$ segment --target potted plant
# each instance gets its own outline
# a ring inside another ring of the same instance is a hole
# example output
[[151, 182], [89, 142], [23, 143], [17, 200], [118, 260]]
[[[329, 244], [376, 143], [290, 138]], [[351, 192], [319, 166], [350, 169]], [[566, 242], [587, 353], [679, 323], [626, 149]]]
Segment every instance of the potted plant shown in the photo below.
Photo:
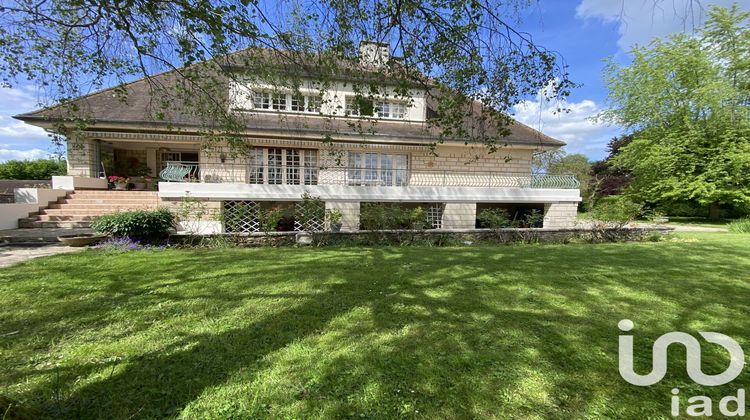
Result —
[[331, 231], [336, 232], [340, 232], [342, 225], [342, 213], [337, 209], [331, 209], [329, 213], [329, 224]]
[[130, 181], [133, 185], [133, 190], [144, 190], [147, 188], [147, 184], [146, 177], [148, 177], [150, 172], [150, 168], [146, 164], [142, 163], [138, 163], [131, 169], [129, 174], [131, 177]]
[[130, 182], [132, 183], [133, 189], [134, 190], [141, 191], [146, 189], [146, 182], [144, 178], [145, 177], [138, 176], [130, 178]]
[[129, 182], [129, 179], [125, 177], [121, 176], [115, 176], [117, 175], [113, 176], [108, 176], [108, 181], [114, 185], [114, 189], [117, 190], [126, 190]]
[[146, 187], [147, 190], [153, 190], [154, 188], [153, 186], [154, 178], [148, 175], [143, 177]]

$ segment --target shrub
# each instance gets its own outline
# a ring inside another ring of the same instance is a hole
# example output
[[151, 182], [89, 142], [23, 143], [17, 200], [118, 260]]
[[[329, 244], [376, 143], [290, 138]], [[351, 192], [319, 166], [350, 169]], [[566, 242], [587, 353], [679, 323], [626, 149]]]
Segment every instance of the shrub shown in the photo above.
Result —
[[66, 175], [67, 171], [67, 165], [65, 160], [43, 159], [38, 160], [11, 160], [0, 164], [0, 179], [31, 180], [48, 180], [53, 176], [62, 175]]
[[728, 224], [728, 231], [735, 233], [750, 233], [750, 218], [736, 220]]
[[278, 226], [280, 222], [284, 217], [285, 213], [284, 209], [280, 208], [273, 208], [265, 209], [259, 208], [257, 212], [257, 216], [259, 223], [260, 227], [260, 231], [267, 233], [276, 231]]
[[506, 209], [498, 208], [487, 208], [480, 211], [478, 218], [482, 228], [498, 229], [510, 227], [511, 221]]
[[621, 228], [635, 220], [640, 214], [642, 210], [642, 205], [634, 202], [623, 196], [610, 196], [599, 199], [590, 213], [592, 218], [600, 222], [619, 228]]
[[543, 212], [537, 209], [532, 209], [520, 218], [514, 220], [510, 223], [510, 227], [515, 228], [539, 228], [543, 227], [544, 216]]
[[399, 204], [381, 203], [361, 203], [360, 223], [362, 230], [379, 230], [402, 229], [424, 229], [429, 226], [424, 210], [420, 207], [412, 208], [403, 208]]
[[97, 218], [92, 222], [91, 226], [95, 231], [115, 237], [120, 238], [129, 238], [143, 240], [156, 240], [166, 238], [175, 225], [173, 214], [168, 209], [146, 210], [122, 212], [101, 216]]

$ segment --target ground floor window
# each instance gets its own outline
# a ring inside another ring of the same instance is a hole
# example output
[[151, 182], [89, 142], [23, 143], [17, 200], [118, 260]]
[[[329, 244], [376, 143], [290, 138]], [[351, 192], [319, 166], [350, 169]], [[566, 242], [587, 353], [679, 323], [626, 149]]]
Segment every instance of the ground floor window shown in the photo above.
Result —
[[367, 185], [390, 186], [405, 186], [408, 181], [408, 155], [404, 154], [394, 154], [363, 152], [349, 152], [348, 177], [348, 185]]

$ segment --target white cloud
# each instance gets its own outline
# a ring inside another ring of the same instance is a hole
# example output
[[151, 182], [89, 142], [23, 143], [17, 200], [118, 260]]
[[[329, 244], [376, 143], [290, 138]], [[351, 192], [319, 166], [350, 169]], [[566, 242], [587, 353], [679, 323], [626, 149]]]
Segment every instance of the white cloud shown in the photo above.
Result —
[[12, 118], [13, 115], [32, 111], [38, 108], [38, 102], [33, 88], [25, 85], [12, 88], [0, 88], [0, 161], [15, 159], [29, 159], [46, 158], [52, 153], [53, 145], [46, 131], [42, 129]]
[[[593, 121], [592, 118], [602, 111], [602, 107], [593, 100], [585, 99], [579, 102], [551, 101], [540, 95], [534, 100], [526, 100], [521, 102], [513, 107], [514, 118], [554, 138], [567, 142], [566, 151], [570, 153], [583, 153], [593, 159], [603, 159], [607, 142], [613, 137], [619, 134], [619, 128]], [[558, 107], [569, 110], [567, 112], [557, 112]]]
[[729, 8], [733, 3], [737, 3], [740, 9], [750, 10], [750, 2], [733, 0], [582, 0], [576, 8], [576, 16], [583, 19], [599, 19], [606, 23], [614, 23], [618, 25], [618, 47], [624, 51], [635, 45], [646, 45], [656, 37], [661, 37], [678, 32], [692, 33], [693, 29], [701, 26], [705, 19], [710, 5], [717, 5]]
[[22, 150], [10, 149], [4, 149], [0, 148], [0, 162], [4, 162], [10, 160], [28, 160], [45, 159], [51, 157], [51, 152], [39, 149]]

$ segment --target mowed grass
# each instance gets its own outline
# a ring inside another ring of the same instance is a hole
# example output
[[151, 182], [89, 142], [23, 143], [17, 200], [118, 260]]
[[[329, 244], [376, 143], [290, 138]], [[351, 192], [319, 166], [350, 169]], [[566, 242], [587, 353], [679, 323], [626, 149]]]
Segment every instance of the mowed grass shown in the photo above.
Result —
[[[17, 400], [41, 416], [63, 418], [133, 418], [156, 417], [211, 418], [427, 418], [670, 418], [670, 389], [680, 388], [683, 405], [691, 395], [708, 395], [717, 399], [750, 384], [747, 370], [731, 384], [707, 388], [692, 383], [685, 373], [685, 352], [676, 345], [670, 352], [669, 374], [657, 386], [636, 388], [618, 376], [618, 321], [626, 317], [635, 321], [636, 370], [646, 374], [651, 366], [651, 343], [667, 331], [717, 331], [731, 336], [750, 352], [750, 235], [690, 233], [659, 243], [548, 245], [441, 248], [304, 248], [140, 251], [119, 254], [90, 251], [42, 259], [0, 270], [0, 394]], [[729, 357], [719, 347], [703, 342], [703, 372], [718, 373], [726, 368]]]

